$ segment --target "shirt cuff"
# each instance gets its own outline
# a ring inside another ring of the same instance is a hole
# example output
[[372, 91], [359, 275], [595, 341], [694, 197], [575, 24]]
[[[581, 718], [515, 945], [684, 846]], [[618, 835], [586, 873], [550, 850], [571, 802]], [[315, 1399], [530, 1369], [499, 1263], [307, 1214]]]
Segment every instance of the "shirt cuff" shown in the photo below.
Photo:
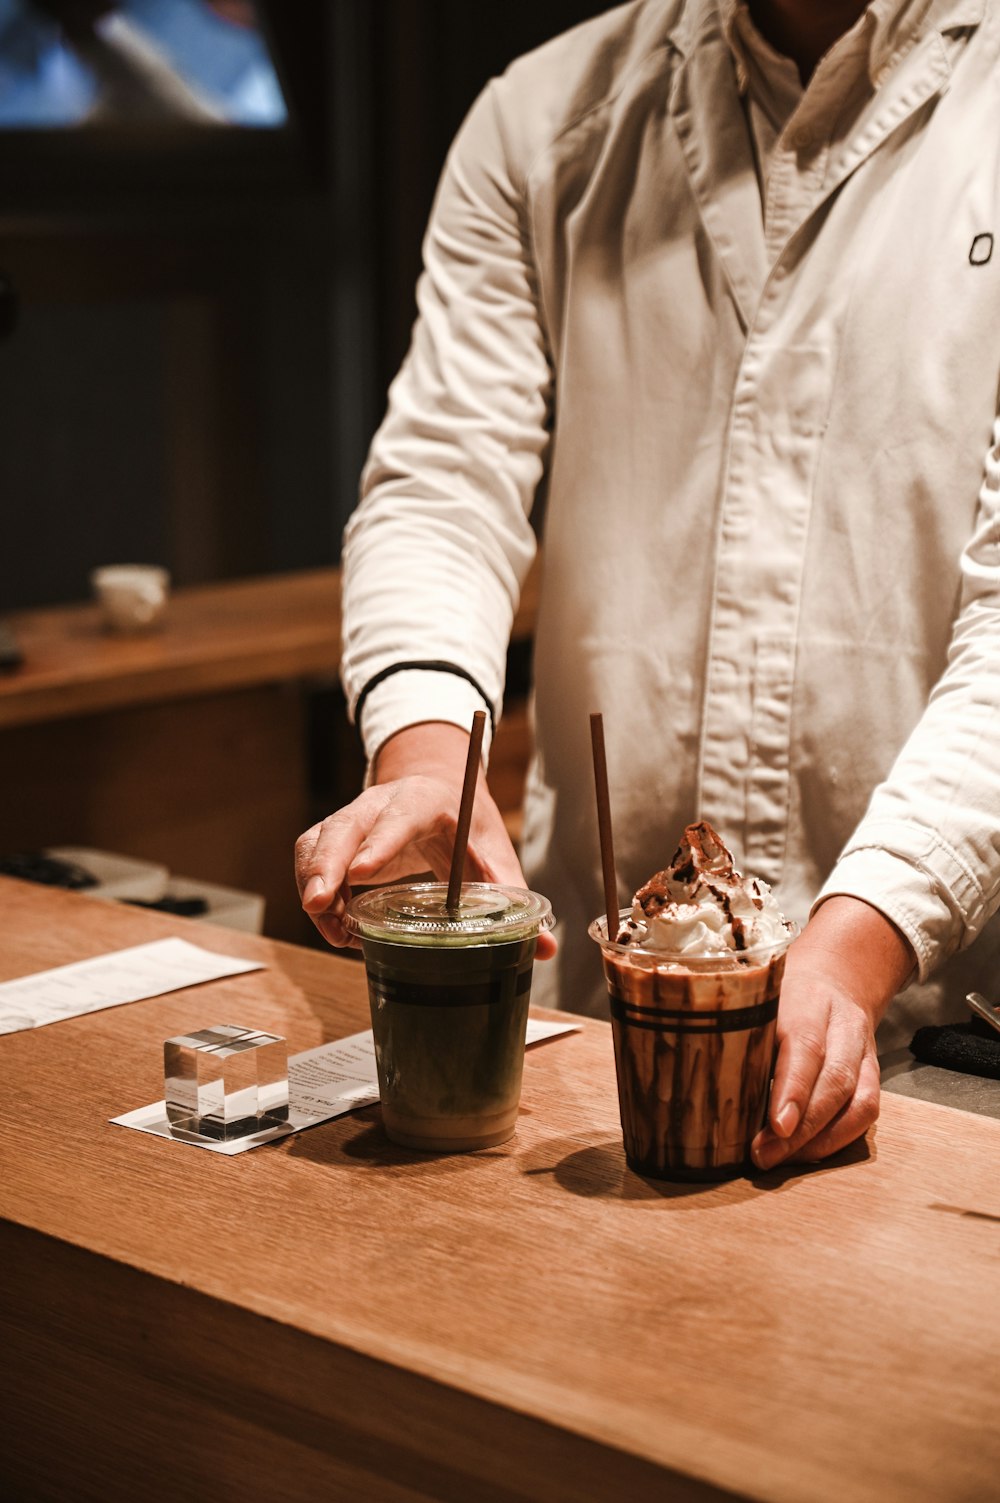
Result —
[[849, 896], [862, 900], [891, 920], [910, 942], [917, 960], [916, 979], [923, 981], [959, 945], [954, 930], [954, 916], [925, 872], [883, 849], [866, 848], [847, 853], [838, 862], [813, 904], [810, 916], [831, 896]]
[[370, 768], [379, 750], [390, 737], [412, 725], [431, 722], [443, 722], [457, 725], [468, 733], [471, 729], [474, 714], [481, 710], [487, 712], [482, 751], [483, 763], [487, 766], [492, 737], [488, 705], [472, 685], [454, 674], [427, 670], [403, 670], [392, 675], [373, 688], [365, 699], [360, 730]]

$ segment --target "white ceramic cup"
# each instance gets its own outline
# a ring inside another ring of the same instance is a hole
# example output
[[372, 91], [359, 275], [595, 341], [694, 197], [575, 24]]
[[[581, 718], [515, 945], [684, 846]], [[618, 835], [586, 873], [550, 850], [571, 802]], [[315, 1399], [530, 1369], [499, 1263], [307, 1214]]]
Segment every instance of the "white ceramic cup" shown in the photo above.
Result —
[[91, 572], [90, 581], [108, 627], [121, 632], [143, 631], [155, 626], [164, 614], [170, 591], [170, 573], [159, 566], [139, 564], [120, 564], [100, 567]]

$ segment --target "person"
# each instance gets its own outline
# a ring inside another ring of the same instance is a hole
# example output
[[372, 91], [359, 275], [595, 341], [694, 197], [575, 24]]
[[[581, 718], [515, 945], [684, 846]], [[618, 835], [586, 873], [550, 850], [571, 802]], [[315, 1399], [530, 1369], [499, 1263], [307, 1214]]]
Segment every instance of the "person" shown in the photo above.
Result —
[[880, 1048], [906, 1042], [916, 1021], [955, 1016], [965, 990], [997, 973], [1000, 882], [1000, 432], [997, 422], [1000, 234], [1000, 8], [995, 0], [637, 0], [585, 23], [514, 63], [476, 102], [449, 154], [427, 233], [417, 327], [363, 477], [363, 499], [345, 534], [345, 685], [372, 763], [362, 795], [299, 838], [296, 861], [303, 905], [332, 944], [344, 944], [343, 906], [352, 886], [428, 869], [444, 876], [471, 714], [482, 705], [499, 714], [507, 633], [534, 547], [532, 503], [544, 514], [543, 584], [535, 647], [535, 752], [527, 787], [521, 868], [484, 784], [473, 820], [470, 872], [544, 890], [560, 918], [558, 955], [539, 978], [564, 1008], [603, 1012], [601, 973], [585, 924], [603, 909], [587, 711], [603, 710], [622, 896], [665, 863], [689, 819], [707, 817], [803, 927], [788, 959], [769, 1121], [753, 1147], [758, 1166], [822, 1158], [861, 1136], [878, 1114]]

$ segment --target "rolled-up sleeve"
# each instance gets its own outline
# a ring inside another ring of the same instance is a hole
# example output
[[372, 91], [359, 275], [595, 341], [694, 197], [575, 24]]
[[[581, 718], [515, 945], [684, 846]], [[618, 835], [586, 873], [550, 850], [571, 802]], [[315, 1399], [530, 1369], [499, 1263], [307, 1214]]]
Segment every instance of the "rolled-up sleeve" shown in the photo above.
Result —
[[[475, 104], [449, 154], [424, 243], [424, 269], [418, 288], [418, 317], [407, 358], [390, 391], [387, 414], [372, 446], [362, 480], [361, 501], [345, 532], [343, 682], [352, 714], [364, 691], [361, 731], [369, 758], [394, 732], [419, 721], [444, 720], [467, 727], [485, 699], [498, 717], [502, 699], [507, 644], [520, 589], [536, 549], [529, 515], [544, 468], [548, 440], [552, 376], [533, 266], [523, 186], [509, 157], [494, 85]], [[399, 664], [446, 664], [459, 671], [414, 668], [393, 672]]]
[[875, 789], [869, 807], [819, 896], [816, 906], [835, 893], [860, 897], [882, 911], [907, 935], [915, 950], [922, 980], [954, 952], [971, 944], [1000, 904], [1000, 419], [987, 458], [974, 533], [963, 554], [961, 603], [944, 671], [919, 722], [902, 749], [887, 779]]

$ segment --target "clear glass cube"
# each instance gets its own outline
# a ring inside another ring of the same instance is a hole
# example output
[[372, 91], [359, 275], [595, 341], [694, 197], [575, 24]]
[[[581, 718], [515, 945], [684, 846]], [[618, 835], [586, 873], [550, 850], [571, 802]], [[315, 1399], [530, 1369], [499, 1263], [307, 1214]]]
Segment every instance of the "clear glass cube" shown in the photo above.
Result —
[[173, 1129], [222, 1140], [226, 1140], [286, 1124], [288, 1117], [287, 1045], [284, 1038], [235, 1025], [216, 1025], [165, 1041], [164, 1048], [165, 1101], [168, 1121]]

